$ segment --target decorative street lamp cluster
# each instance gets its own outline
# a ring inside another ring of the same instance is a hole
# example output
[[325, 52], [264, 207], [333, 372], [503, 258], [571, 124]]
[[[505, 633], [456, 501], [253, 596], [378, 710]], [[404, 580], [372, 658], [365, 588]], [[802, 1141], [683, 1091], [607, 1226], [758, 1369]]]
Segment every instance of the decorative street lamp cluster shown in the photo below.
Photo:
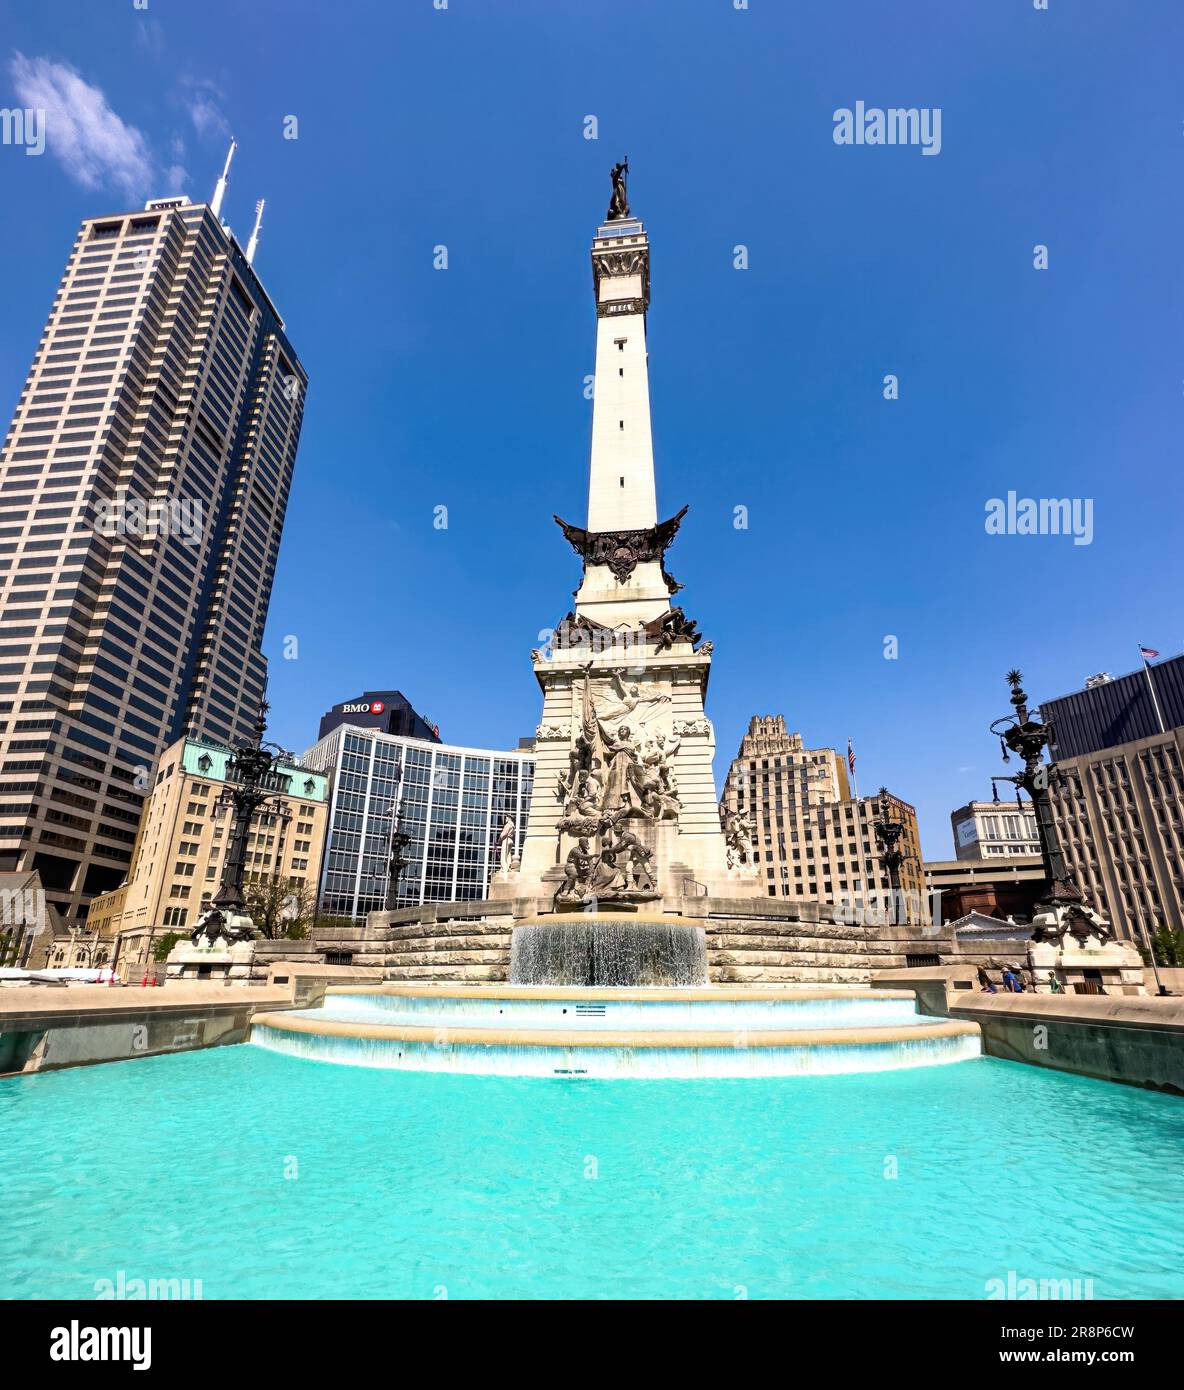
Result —
[[1005, 763], [1013, 752], [1023, 761], [1023, 772], [994, 779], [1011, 781], [1019, 791], [1026, 791], [1032, 801], [1045, 878], [1044, 886], [1037, 900], [1032, 940], [1060, 939], [1067, 931], [1084, 941], [1093, 933], [1103, 940], [1112, 935], [1109, 925], [1088, 903], [1067, 864], [1054, 821], [1050, 790], [1061, 781], [1057, 766], [1043, 763], [1043, 752], [1053, 740], [1052, 726], [1037, 719], [1029, 709], [1028, 697], [1022, 687], [1022, 672], [1013, 669], [1007, 673], [1014, 713], [993, 721], [989, 729], [1000, 741]]
[[261, 704], [252, 738], [238, 741], [227, 763], [227, 784], [214, 802], [215, 811], [231, 811], [230, 833], [219, 886], [209, 910], [200, 918], [191, 938], [194, 944], [204, 935], [212, 947], [221, 937], [231, 943], [253, 939], [256, 930], [245, 913], [244, 885], [248, 839], [253, 821], [257, 819], [261, 824], [288, 823], [291, 814], [283, 797], [272, 795], [271, 779], [276, 765], [289, 753], [278, 745], [264, 740], [269, 704], [265, 699]]
[[898, 923], [907, 922], [909, 916], [903, 895], [900, 868], [907, 855], [898, 847], [905, 831], [904, 822], [892, 814], [892, 801], [885, 786], [880, 786], [877, 800], [877, 815], [873, 822], [873, 829], [879, 850], [878, 861], [886, 870], [890, 880], [893, 920]]
[[391, 809], [392, 823], [389, 845], [389, 879], [386, 906], [387, 911], [395, 909], [398, 904], [399, 878], [411, 862], [404, 854], [413, 837], [405, 830], [401, 808], [393, 805]]
[[395, 767], [394, 780], [395, 796], [388, 809], [390, 828], [388, 843], [388, 880], [385, 905], [387, 911], [393, 911], [398, 905], [399, 879], [411, 861], [404, 853], [414, 837], [405, 829], [402, 802], [404, 767], [401, 755]]
[[1028, 698], [1021, 685], [1022, 673], [1014, 669], [1007, 673], [1014, 713], [993, 721], [989, 728], [1000, 740], [1003, 762], [1010, 762], [1010, 753], [1015, 753], [1024, 763], [1023, 771], [1014, 775], [1001, 775], [991, 781], [1010, 781], [1020, 790], [1026, 791], [1032, 801], [1046, 881], [1036, 905], [1050, 909], [1080, 907], [1085, 901], [1083, 893], [1069, 869], [1062, 850], [1053, 817], [1050, 788], [1058, 783], [1060, 775], [1055, 765], [1044, 764], [1043, 753], [1054, 737], [1051, 726], [1035, 718], [1028, 708]]

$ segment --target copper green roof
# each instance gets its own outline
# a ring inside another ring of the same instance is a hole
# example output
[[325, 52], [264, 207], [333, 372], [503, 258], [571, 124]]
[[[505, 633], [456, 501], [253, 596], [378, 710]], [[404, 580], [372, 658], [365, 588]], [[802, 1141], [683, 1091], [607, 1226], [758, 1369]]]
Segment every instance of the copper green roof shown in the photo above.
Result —
[[[227, 765], [233, 750], [221, 745], [186, 739], [181, 760], [182, 770], [189, 775], [217, 782], [227, 782]], [[327, 801], [327, 778], [325, 774], [297, 766], [283, 759], [276, 767], [274, 775], [279, 783], [273, 788], [290, 796], [321, 802]]]

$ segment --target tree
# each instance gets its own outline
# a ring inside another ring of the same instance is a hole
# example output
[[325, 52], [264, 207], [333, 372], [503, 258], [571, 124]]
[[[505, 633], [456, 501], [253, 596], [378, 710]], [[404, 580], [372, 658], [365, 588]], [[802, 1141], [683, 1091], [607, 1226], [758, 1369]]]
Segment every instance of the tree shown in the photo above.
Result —
[[181, 938], [179, 933], [173, 932], [167, 932], [154, 943], [153, 953], [154, 959], [157, 963], [163, 963], [167, 961], [168, 956]]
[[[1162, 926], [1151, 937], [1151, 942], [1154, 952], [1154, 959], [1160, 966], [1169, 967], [1184, 966], [1184, 931], [1174, 930]], [[1145, 947], [1139, 947], [1146, 963], [1151, 964], [1151, 955]]]
[[244, 884], [245, 911], [267, 939], [301, 939], [307, 935], [307, 927], [315, 913], [315, 895], [307, 884], [287, 877], [277, 871], [267, 875], [250, 876]]

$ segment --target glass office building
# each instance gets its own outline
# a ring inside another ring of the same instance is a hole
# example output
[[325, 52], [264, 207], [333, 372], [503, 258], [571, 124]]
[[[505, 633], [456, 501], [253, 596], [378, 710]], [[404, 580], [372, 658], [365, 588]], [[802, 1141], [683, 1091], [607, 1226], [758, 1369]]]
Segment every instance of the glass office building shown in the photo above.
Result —
[[517, 831], [516, 851], [521, 851], [533, 785], [534, 751], [494, 751], [455, 747], [343, 724], [320, 740], [305, 755], [303, 764], [332, 775], [332, 790], [328, 834], [323, 860], [320, 905], [326, 915], [361, 919], [386, 905], [393, 811], [411, 840], [403, 855], [409, 861], [401, 876], [397, 905], [485, 898], [496, 861], [496, 840], [507, 813], [514, 819]]

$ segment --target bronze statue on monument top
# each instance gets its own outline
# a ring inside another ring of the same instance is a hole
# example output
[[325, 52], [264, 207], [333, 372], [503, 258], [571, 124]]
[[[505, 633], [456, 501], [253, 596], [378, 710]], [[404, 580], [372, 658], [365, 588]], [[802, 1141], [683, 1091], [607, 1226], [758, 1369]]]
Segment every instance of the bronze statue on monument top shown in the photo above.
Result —
[[628, 218], [630, 214], [627, 191], [628, 163], [627, 155], [625, 160], [614, 165], [611, 173], [612, 185], [612, 192], [606, 220], [610, 221]]

